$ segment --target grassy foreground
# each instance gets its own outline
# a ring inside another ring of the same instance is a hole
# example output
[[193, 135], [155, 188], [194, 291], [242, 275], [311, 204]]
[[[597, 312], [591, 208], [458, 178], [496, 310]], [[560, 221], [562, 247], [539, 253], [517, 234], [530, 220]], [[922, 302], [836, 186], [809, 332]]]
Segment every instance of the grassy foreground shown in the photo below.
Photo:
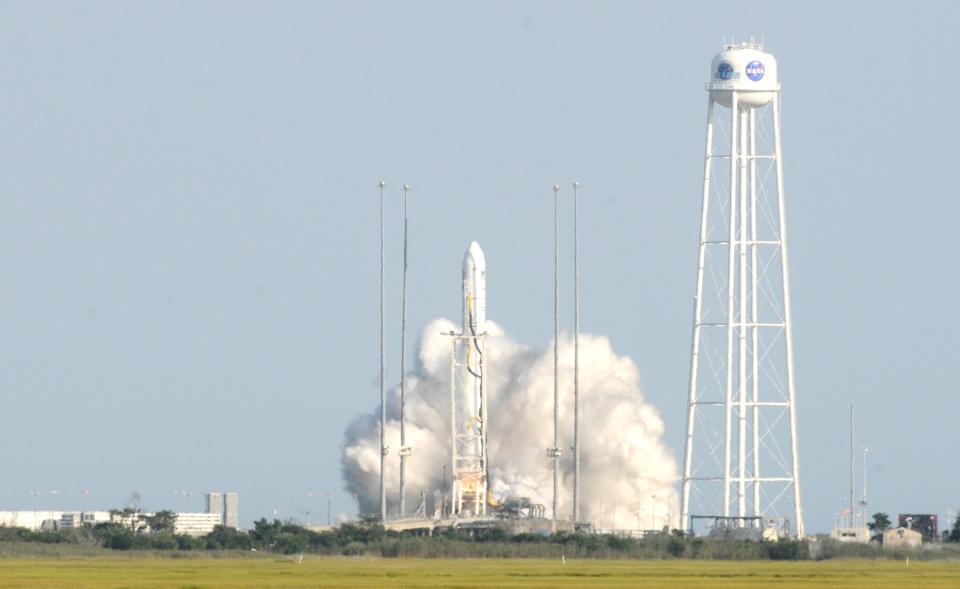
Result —
[[849, 560], [788, 562], [750, 561], [627, 561], [567, 560], [565, 564], [552, 560], [467, 559], [462, 560], [430, 559], [305, 558], [299, 563], [297, 558], [148, 559], [112, 558], [72, 559], [29, 558], [0, 560], [0, 588], [233, 588], [380, 587], [574, 587], [588, 585], [592, 587], [824, 587], [960, 587], [960, 563], [939, 561], [918, 562]]

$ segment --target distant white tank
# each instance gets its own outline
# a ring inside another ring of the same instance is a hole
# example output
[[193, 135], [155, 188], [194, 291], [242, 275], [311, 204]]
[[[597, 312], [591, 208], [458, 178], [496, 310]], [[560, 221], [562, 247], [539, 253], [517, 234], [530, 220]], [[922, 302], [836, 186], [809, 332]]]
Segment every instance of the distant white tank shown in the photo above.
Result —
[[773, 99], [775, 91], [779, 88], [776, 60], [772, 55], [763, 51], [761, 45], [754, 43], [727, 44], [724, 49], [712, 59], [710, 81], [708, 85], [712, 99], [721, 105], [729, 108], [731, 104], [731, 92], [735, 90], [738, 94], [738, 103], [743, 108], [751, 108], [766, 105]]

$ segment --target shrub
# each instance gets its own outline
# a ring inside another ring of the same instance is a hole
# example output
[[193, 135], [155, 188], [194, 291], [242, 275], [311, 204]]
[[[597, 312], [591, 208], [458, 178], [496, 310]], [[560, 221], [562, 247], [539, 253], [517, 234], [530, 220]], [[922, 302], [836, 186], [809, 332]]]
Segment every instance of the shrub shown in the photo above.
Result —
[[686, 551], [686, 541], [682, 538], [674, 536], [670, 538], [667, 544], [667, 552], [676, 559], [683, 556]]
[[766, 544], [768, 558], [772, 560], [799, 560], [806, 559], [808, 555], [805, 543], [797, 541], [780, 540], [782, 541]]
[[400, 541], [391, 539], [382, 542], [380, 548], [381, 556], [391, 558], [400, 556]]
[[106, 539], [104, 545], [105, 547], [116, 550], [129, 550], [133, 547], [134, 541], [134, 535], [130, 532], [117, 532], [109, 535]]

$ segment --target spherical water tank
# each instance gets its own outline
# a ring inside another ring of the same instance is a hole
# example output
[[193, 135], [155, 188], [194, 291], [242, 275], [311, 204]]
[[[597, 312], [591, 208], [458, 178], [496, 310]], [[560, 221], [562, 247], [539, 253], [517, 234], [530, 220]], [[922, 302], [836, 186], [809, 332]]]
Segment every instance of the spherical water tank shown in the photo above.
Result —
[[712, 61], [711, 68], [710, 81], [707, 85], [713, 100], [725, 107], [731, 107], [733, 90], [738, 93], [738, 104], [743, 108], [751, 108], [765, 105], [773, 99], [775, 91], [779, 89], [776, 60], [771, 54], [764, 52], [758, 44], [750, 43], [741, 43], [726, 46], [724, 50], [717, 54]]

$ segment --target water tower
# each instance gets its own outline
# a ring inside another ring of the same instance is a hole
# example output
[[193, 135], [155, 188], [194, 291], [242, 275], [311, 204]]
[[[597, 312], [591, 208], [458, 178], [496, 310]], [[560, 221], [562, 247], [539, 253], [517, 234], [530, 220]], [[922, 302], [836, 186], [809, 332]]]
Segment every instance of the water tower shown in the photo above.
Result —
[[791, 314], [781, 150], [780, 113], [780, 89], [776, 60], [758, 43], [729, 44], [712, 60], [708, 93], [705, 161], [703, 183], [681, 504], [683, 526], [692, 530], [706, 523], [734, 529], [780, 527], [782, 532], [802, 537], [804, 533], [799, 476]]

